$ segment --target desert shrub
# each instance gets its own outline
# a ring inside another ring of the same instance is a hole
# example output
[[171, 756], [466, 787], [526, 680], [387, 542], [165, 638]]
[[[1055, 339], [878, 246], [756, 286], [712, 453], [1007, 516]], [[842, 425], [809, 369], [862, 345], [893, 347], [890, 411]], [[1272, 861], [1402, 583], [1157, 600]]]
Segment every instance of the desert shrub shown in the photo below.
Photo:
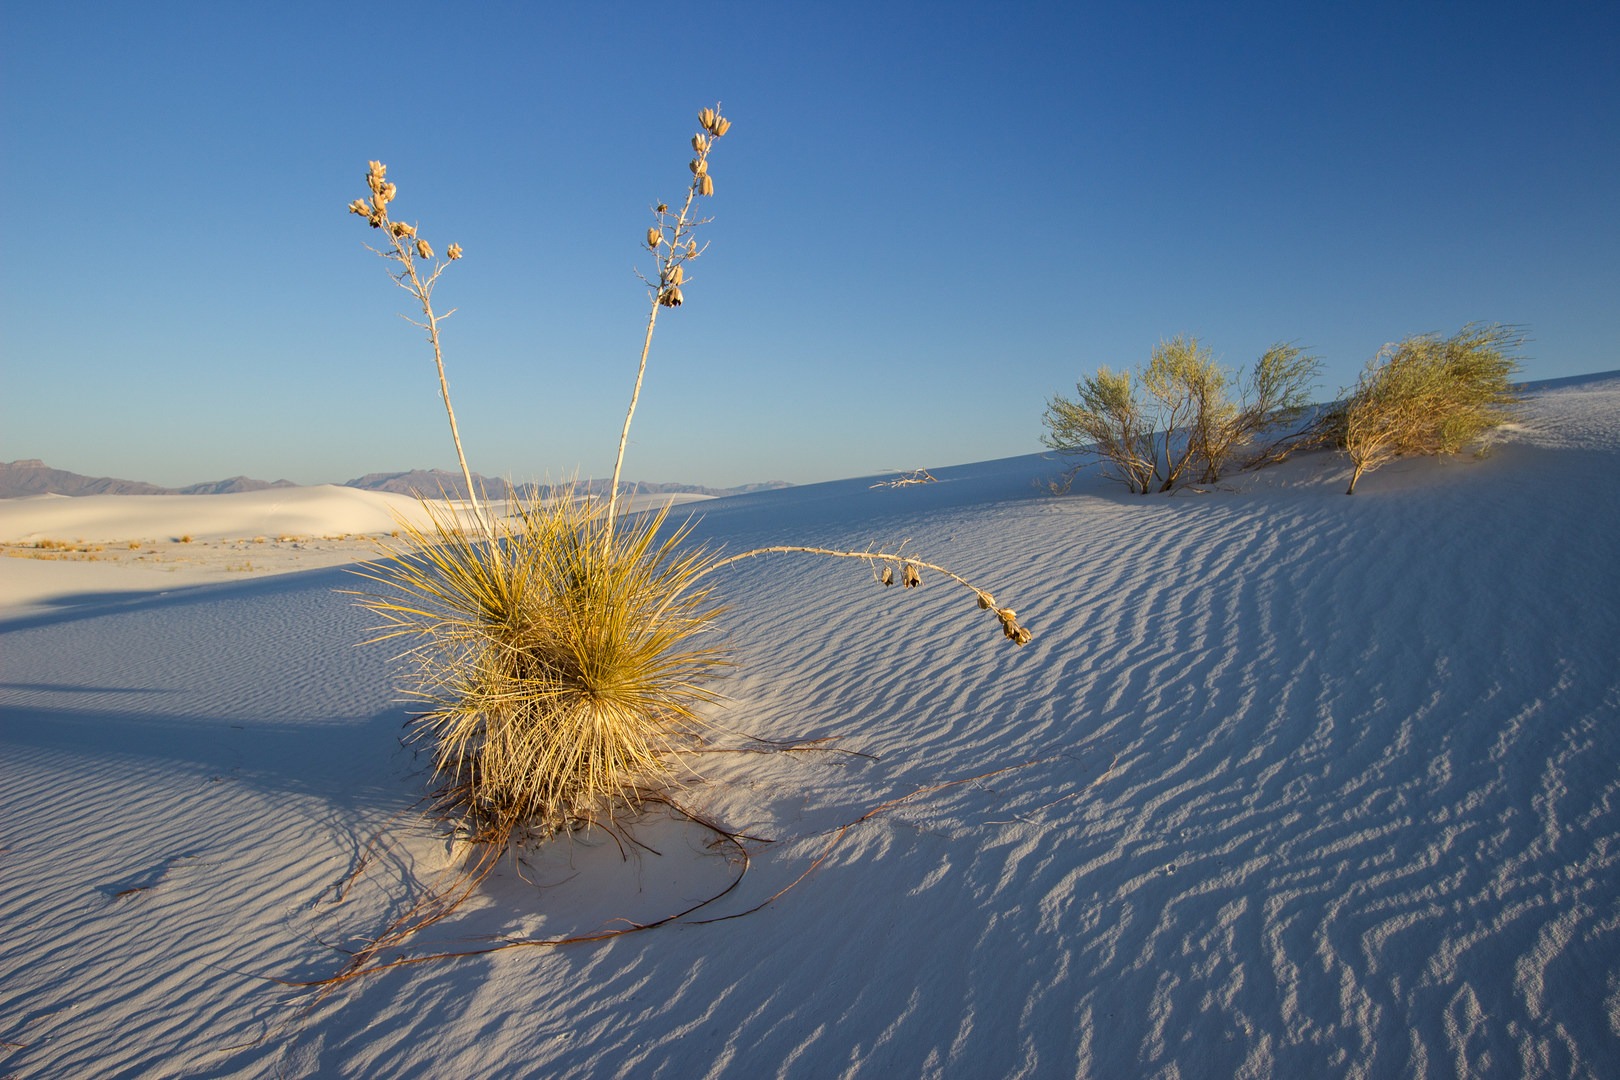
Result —
[[1197, 455], [1202, 464], [1201, 483], [1216, 483], [1234, 458], [1240, 469], [1251, 469], [1279, 462], [1298, 449], [1318, 443], [1321, 438], [1311, 418], [1311, 392], [1321, 367], [1320, 359], [1291, 343], [1276, 343], [1263, 353], [1248, 376], [1236, 379], [1240, 400], [1226, 413], [1221, 423], [1198, 427], [1195, 432], [1199, 442]]
[[653, 794], [666, 799], [674, 751], [703, 736], [702, 709], [716, 701], [711, 684], [728, 662], [709, 634], [719, 613], [706, 581], [711, 573], [760, 556], [800, 554], [865, 561], [878, 581], [916, 586], [927, 569], [971, 591], [979, 607], [994, 614], [1004, 636], [1020, 646], [1032, 637], [1013, 611], [950, 571], [904, 553], [778, 545], [727, 556], [690, 547], [686, 526], [669, 527], [666, 510], [620, 522], [620, 476], [659, 313], [685, 303], [686, 266], [704, 252], [695, 239], [697, 200], [714, 193], [709, 155], [731, 124], [714, 109], [701, 111], [684, 202], [657, 205], [644, 241], [656, 271], [647, 277], [649, 309], [640, 359], [606, 501], [579, 492], [527, 497], [508, 491], [506, 514], [473, 486], [451, 402], [432, 290], [462, 250], [452, 243], [441, 258], [417, 227], [392, 218], [397, 189], [380, 161], [369, 163], [369, 196], [349, 204], [387, 243], [373, 251], [393, 264], [392, 276], [420, 308], [461, 470], [471, 497], [466, 511], [431, 506], [424, 528], [402, 524], [403, 542], [362, 572], [383, 591], [362, 595], [361, 602], [380, 619], [376, 639], [406, 643], [407, 690], [423, 707], [413, 720], [413, 732], [430, 744], [441, 782], [440, 808], [486, 845], [502, 846], [519, 827], [544, 834], [609, 817]]
[[1167, 492], [1186, 483], [1216, 483], [1233, 459], [1244, 469], [1279, 461], [1308, 436], [1308, 428], [1297, 426], [1308, 409], [1309, 391], [1321, 364], [1295, 345], [1280, 343], [1265, 351], [1247, 378], [1221, 368], [1198, 339], [1180, 336], [1159, 344], [1133, 384], [1132, 374], [1100, 368], [1097, 374], [1080, 379], [1075, 399], [1054, 395], [1043, 417], [1043, 443], [1059, 452], [1091, 456], [1101, 462], [1104, 472], [1136, 493]]
[[1156, 346], [1140, 382], [1154, 404], [1158, 430], [1152, 437], [1159, 492], [1169, 491], [1185, 481], [1203, 451], [1230, 422], [1236, 410], [1227, 395], [1228, 377], [1215, 363], [1210, 351], [1194, 338], [1179, 336]]
[[1488, 430], [1512, 418], [1516, 396], [1510, 381], [1519, 366], [1514, 354], [1523, 340], [1514, 326], [1470, 324], [1448, 339], [1432, 334], [1412, 337], [1385, 347], [1367, 364], [1344, 408], [1341, 421], [1343, 445], [1353, 464], [1347, 494], [1353, 494], [1360, 476], [1402, 456], [1454, 454]]
[[1069, 399], [1060, 394], [1049, 399], [1043, 422], [1048, 431], [1041, 437], [1044, 444], [1063, 453], [1091, 453], [1100, 460], [1104, 473], [1125, 484], [1132, 493], [1146, 493], [1155, 476], [1153, 421], [1134, 391], [1129, 371], [1114, 372], [1104, 365], [1095, 375], [1082, 377], [1076, 384], [1077, 398]]

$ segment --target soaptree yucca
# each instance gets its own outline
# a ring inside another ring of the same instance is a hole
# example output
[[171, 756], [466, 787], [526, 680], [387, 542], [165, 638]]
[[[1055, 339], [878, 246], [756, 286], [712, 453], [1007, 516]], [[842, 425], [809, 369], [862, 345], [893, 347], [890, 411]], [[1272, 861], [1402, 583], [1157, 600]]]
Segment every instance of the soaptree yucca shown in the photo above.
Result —
[[699, 735], [704, 724], [696, 707], [714, 699], [707, 685], [724, 659], [700, 635], [720, 611], [696, 577], [714, 558], [684, 544], [687, 528], [664, 529], [666, 510], [639, 518], [609, 538], [605, 504], [566, 493], [545, 499], [517, 498], [509, 515], [497, 521], [493, 548], [487, 536], [467, 533], [447, 511], [431, 509], [428, 527], [404, 526], [403, 546], [392, 557], [362, 572], [387, 590], [364, 601], [384, 622], [378, 638], [403, 640], [412, 669], [410, 693], [423, 706], [415, 725], [433, 746], [444, 808], [465, 814], [475, 835], [497, 836], [519, 823], [548, 832], [630, 804], [667, 777], [672, 752]]
[[1470, 324], [1448, 339], [1434, 334], [1415, 336], [1385, 347], [1367, 364], [1339, 419], [1345, 448], [1352, 461], [1352, 476], [1346, 494], [1353, 494], [1361, 475], [1402, 456], [1454, 454], [1490, 429], [1511, 419], [1516, 398], [1510, 380], [1519, 367], [1514, 354], [1524, 339], [1514, 326]]
[[416, 300], [434, 356], [439, 385], [469, 496], [466, 506], [426, 504], [427, 525], [402, 525], [403, 544], [362, 571], [376, 588], [360, 601], [380, 619], [376, 639], [401, 643], [408, 668], [407, 692], [421, 705], [413, 730], [430, 745], [441, 782], [441, 807], [486, 844], [503, 845], [518, 827], [547, 833], [606, 818], [668, 788], [676, 751], [704, 734], [704, 709], [716, 701], [712, 683], [728, 661], [710, 632], [721, 609], [711, 595], [710, 574], [762, 555], [801, 554], [866, 561], [882, 584], [919, 585], [926, 569], [970, 590], [979, 607], [994, 614], [1005, 637], [1021, 646], [1032, 637], [1014, 612], [953, 572], [902, 552], [852, 551], [781, 545], [726, 555], [690, 545], [688, 525], [670, 526], [666, 510], [637, 516], [621, 513], [619, 478], [659, 312], [683, 305], [689, 264], [704, 252], [695, 238], [697, 201], [714, 193], [709, 155], [732, 125], [714, 109], [702, 109], [692, 142], [691, 179], [682, 202], [657, 205], [644, 243], [654, 260], [644, 343], [606, 500], [579, 491], [540, 498], [509, 491], [502, 502], [474, 489], [451, 405], [432, 293], [442, 273], [462, 250], [451, 244], [440, 258], [416, 227], [391, 217], [397, 190], [381, 162], [369, 163], [369, 196], [349, 205], [387, 241], [374, 252], [395, 265], [391, 276]]

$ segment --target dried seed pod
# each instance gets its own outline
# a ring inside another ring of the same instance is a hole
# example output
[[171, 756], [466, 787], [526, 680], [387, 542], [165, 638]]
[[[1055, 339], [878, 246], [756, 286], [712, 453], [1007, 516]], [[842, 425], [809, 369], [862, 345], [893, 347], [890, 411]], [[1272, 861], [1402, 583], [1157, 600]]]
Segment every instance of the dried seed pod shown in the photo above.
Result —
[[903, 566], [902, 577], [904, 588], [911, 588], [920, 586], [921, 582], [920, 575], [916, 567], [909, 563]]
[[683, 267], [677, 264], [669, 267], [665, 274], [666, 283], [672, 285], [681, 285], [684, 281], [684, 271]]
[[416, 242], [416, 250], [419, 257], [423, 259], [429, 259], [433, 258], [433, 251], [427, 240], [418, 238]]
[[695, 241], [689, 241], [686, 249], [688, 258], [695, 258], [698, 254], [698, 248]]
[[996, 613], [1000, 621], [1004, 635], [1008, 639], [1021, 646], [1031, 640], [1033, 636], [1032, 632], [1018, 623], [1016, 613], [1010, 609], [997, 609]]
[[456, 243], [451, 243], [446, 250], [446, 254], [447, 258], [453, 261], [462, 258], [462, 249], [460, 245]]
[[722, 117], [717, 115], [714, 124], [710, 129], [715, 137], [720, 137], [726, 134], [731, 125], [730, 121]]
[[661, 215], [667, 213], [669, 209], [667, 204], [661, 203], [656, 206], [656, 213]]
[[649, 227], [647, 231], [647, 244], [651, 250], [657, 250], [662, 240], [662, 234], [660, 229], [656, 227]]
[[710, 145], [709, 139], [704, 135], [700, 133], [694, 135], [692, 139], [692, 146], [695, 151], [702, 153], [708, 150]]
[[689, 167], [694, 174], [701, 177], [707, 173], [707, 164], [705, 159], [701, 158], [695, 158], [690, 162]]
[[680, 288], [674, 286], [669, 286], [659, 295], [659, 303], [664, 306], [673, 308], [681, 306], [684, 301]]
[[393, 183], [389, 182], [382, 185], [381, 194], [385, 202], [389, 202], [393, 201], [397, 194], [397, 187]]
[[977, 599], [978, 605], [981, 610], [988, 610], [994, 606], [994, 600], [992, 596], [986, 592], [980, 591], [977, 594]]
[[881, 583], [885, 586], [892, 586], [894, 583], [894, 576], [893, 567], [886, 565], [881, 576]]
[[699, 112], [698, 117], [701, 126], [708, 130], [712, 131], [717, 118], [717, 114], [714, 109], [704, 108]]
[[698, 193], [703, 196], [712, 196], [714, 190], [712, 180], [706, 173], [699, 177], [698, 184]]
[[357, 199], [348, 205], [348, 210], [352, 213], [362, 216], [368, 216], [372, 213], [372, 209], [369, 203], [362, 199]]

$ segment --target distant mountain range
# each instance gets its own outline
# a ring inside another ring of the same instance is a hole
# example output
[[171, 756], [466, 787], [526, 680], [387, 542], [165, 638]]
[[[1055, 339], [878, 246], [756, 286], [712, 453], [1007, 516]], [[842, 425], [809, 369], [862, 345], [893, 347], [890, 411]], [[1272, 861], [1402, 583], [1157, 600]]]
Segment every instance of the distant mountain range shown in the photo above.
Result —
[[[298, 486], [287, 480], [264, 481], [242, 476], [173, 488], [143, 482], [104, 477], [91, 477], [50, 467], [37, 458], [0, 463], [0, 499], [43, 494], [74, 496], [106, 494], [129, 495], [179, 494], [184, 495], [222, 494]], [[411, 495], [466, 497], [466, 484], [461, 474], [438, 469], [388, 473], [374, 473], [344, 482], [341, 486]], [[654, 493], [686, 493], [721, 496], [788, 487], [786, 482], [775, 481], [728, 488], [717, 488], [675, 483], [649, 483], [621, 484], [622, 489]], [[505, 494], [507, 482], [474, 474], [474, 482], [492, 494]], [[517, 485], [522, 494], [544, 495], [554, 488], [569, 485]], [[579, 486], [604, 494], [609, 481], [593, 481]]]

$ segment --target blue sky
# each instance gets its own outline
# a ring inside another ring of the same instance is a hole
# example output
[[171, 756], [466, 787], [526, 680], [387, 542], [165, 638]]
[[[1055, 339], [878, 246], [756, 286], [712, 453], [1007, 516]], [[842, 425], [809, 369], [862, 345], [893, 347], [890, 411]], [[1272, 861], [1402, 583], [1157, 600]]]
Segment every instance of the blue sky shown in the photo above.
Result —
[[1524, 324], [1527, 379], [1620, 369], [1620, 9], [1611, 3], [1175, 4], [577, 4], [3, 3], [0, 16], [0, 461], [33, 456], [74, 471], [181, 484], [239, 474], [309, 483], [454, 462], [429, 354], [346, 203], [363, 194], [366, 160], [383, 159], [400, 190], [395, 214], [467, 254], [440, 283], [452, 393], [473, 469], [517, 478], [609, 475], [647, 313], [638, 249], [654, 203], [682, 194], [696, 110], [720, 100], [735, 125], [713, 154], [712, 223], [683, 308], [662, 316], [624, 475], [723, 486], [776, 479], [800, 483], [1036, 452], [1044, 401], [1099, 365], [1133, 366], [1173, 334], [1196, 334], [1230, 367], [1247, 367], [1272, 341], [1297, 341], [1324, 359], [1320, 397], [1334, 396], [1385, 341], [1480, 321]]

